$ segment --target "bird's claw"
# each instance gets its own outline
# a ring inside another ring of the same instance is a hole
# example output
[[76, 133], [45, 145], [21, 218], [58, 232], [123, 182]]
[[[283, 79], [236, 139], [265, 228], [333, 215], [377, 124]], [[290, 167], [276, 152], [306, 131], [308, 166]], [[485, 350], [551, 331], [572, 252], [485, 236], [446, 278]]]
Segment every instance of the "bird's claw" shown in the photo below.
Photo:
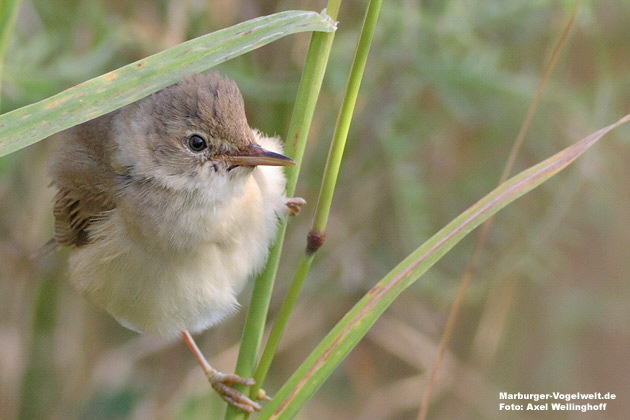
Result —
[[288, 209], [289, 213], [289, 215], [294, 216], [299, 214], [301, 210], [302, 206], [306, 205], [306, 201], [302, 198], [298, 197], [292, 197], [294, 198], [289, 198], [287, 199], [285, 204]]
[[[242, 393], [231, 386], [234, 384], [241, 384], [247, 386], [253, 386], [256, 382], [250, 378], [243, 378], [234, 374], [224, 374], [216, 371], [208, 374], [208, 378], [213, 388], [221, 397], [225, 401], [231, 405], [245, 412], [250, 413], [256, 412], [261, 410], [262, 406], [258, 403], [252, 400]], [[270, 400], [264, 390], [260, 390], [257, 397], [260, 400]]]

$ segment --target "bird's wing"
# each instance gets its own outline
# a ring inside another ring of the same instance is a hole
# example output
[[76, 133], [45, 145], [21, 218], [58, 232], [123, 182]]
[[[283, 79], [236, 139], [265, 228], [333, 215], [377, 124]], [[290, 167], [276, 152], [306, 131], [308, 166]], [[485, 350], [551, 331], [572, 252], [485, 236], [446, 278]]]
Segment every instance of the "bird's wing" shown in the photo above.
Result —
[[61, 245], [78, 246], [84, 245], [90, 242], [89, 235], [89, 228], [93, 221], [106, 212], [115, 208], [115, 205], [107, 194], [95, 192], [89, 195], [85, 194], [77, 194], [77, 189], [61, 188], [55, 196], [53, 213], [55, 218], [54, 231], [54, 240]]
[[110, 114], [69, 129], [54, 136], [55, 146], [49, 167], [53, 185], [59, 190], [54, 199], [54, 207], [55, 227], [54, 240], [61, 245], [80, 246], [90, 242], [89, 229], [94, 220], [105, 215], [116, 207], [115, 193], [117, 176], [110, 164], [111, 144], [108, 138], [111, 120]]

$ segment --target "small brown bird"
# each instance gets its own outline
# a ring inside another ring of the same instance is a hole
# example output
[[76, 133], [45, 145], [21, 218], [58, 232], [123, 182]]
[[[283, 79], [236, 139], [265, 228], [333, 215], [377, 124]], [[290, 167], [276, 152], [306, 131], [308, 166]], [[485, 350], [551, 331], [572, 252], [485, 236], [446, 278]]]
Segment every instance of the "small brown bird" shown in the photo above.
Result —
[[248, 125], [241, 94], [234, 83], [216, 73], [186, 76], [178, 83], [137, 102], [53, 136], [58, 143], [50, 163], [52, 182], [57, 189], [54, 208], [56, 244], [70, 246], [69, 269], [71, 282], [87, 299], [108, 312], [124, 326], [136, 331], [169, 337], [181, 334], [201, 365], [213, 387], [226, 401], [246, 411], [260, 410], [261, 406], [231, 387], [235, 383], [253, 385], [253, 380], [220, 373], [208, 364], [189, 334], [206, 330], [237, 309], [236, 295], [247, 281], [263, 267], [276, 232], [278, 218], [297, 213], [305, 201], [285, 198], [285, 177], [280, 167], [295, 163], [284, 155], [279, 139], [266, 137]]

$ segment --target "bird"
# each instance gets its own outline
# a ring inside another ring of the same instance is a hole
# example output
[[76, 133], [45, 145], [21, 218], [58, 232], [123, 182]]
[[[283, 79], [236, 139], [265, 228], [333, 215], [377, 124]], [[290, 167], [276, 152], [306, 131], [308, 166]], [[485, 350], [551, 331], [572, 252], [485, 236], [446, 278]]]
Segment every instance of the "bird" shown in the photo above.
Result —
[[238, 309], [237, 296], [247, 282], [263, 268], [276, 233], [279, 219], [299, 212], [305, 201], [299, 197], [287, 198], [285, 192], [286, 178], [282, 168], [296, 163], [284, 155], [280, 139], [266, 136], [248, 125], [243, 98], [235, 82], [215, 72], [185, 75], [177, 83], [121, 108], [52, 136], [53, 148], [48, 167], [54, 189], [54, 247], [69, 247], [68, 268], [70, 282], [89, 301], [107, 312], [123, 326], [137, 332], [169, 338], [181, 336], [203, 369], [212, 386], [225, 401], [247, 412], [259, 411], [262, 406], [233, 388], [233, 384], [254, 385], [253, 379], [222, 373], [208, 363], [192, 337], [220, 322]]

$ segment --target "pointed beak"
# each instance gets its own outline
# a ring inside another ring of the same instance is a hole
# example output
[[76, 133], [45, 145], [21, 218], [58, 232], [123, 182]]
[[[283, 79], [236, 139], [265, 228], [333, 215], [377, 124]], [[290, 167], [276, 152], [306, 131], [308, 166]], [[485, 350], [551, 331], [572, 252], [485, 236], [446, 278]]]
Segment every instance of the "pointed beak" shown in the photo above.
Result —
[[251, 145], [245, 149], [238, 151], [237, 154], [224, 156], [221, 158], [234, 166], [256, 166], [260, 165], [271, 166], [287, 166], [294, 165], [295, 161], [281, 154], [267, 150], [257, 145]]

